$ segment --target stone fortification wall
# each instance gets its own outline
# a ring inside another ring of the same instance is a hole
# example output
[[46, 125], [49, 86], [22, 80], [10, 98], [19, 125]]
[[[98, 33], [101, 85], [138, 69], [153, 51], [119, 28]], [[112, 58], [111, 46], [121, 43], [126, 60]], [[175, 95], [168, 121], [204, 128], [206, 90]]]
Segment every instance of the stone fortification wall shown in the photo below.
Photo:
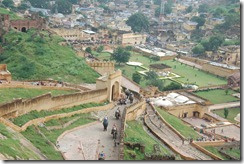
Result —
[[181, 55], [180, 58], [187, 61], [195, 63], [202, 66], [204, 64], [208, 63], [208, 61], [196, 58], [192, 57], [189, 57]]
[[237, 72], [239, 72], [239, 69], [230, 69], [218, 66], [215, 66], [208, 63], [210, 62], [205, 60], [189, 57], [183, 56], [179, 57], [184, 60], [198, 64], [202, 66], [202, 70], [218, 76], [225, 77], [225, 78]]
[[88, 65], [97, 72], [102, 75], [104, 75], [106, 73], [113, 73], [115, 69], [115, 65], [114, 67], [115, 63], [114, 62], [98, 61], [94, 61], [90, 62], [87, 62]]
[[139, 102], [135, 104], [134, 104], [127, 109], [126, 120], [129, 121], [134, 120], [140, 115], [145, 112], [146, 107], [146, 103], [145, 101], [141, 101]]
[[103, 89], [99, 90], [95, 90], [81, 93], [75, 93], [64, 95], [57, 96], [53, 97], [51, 94], [47, 94], [43, 95], [30, 99], [25, 100], [21, 99], [18, 99], [11, 102], [0, 105], [0, 117], [5, 117], [7, 118], [12, 117], [16, 117], [34, 110], [40, 111], [41, 110], [53, 110], [67, 107], [71, 107], [75, 105], [78, 105], [86, 103], [95, 102], [101, 102], [107, 100], [107, 89]]
[[180, 105], [174, 106], [164, 107], [169, 113], [177, 117], [183, 117], [183, 115], [185, 112], [189, 112], [187, 113], [187, 117], [193, 117], [193, 113], [194, 111], [198, 111], [200, 113], [199, 117], [202, 118], [204, 114], [205, 113], [207, 112], [207, 108], [204, 106], [202, 106], [198, 104], [183, 104], [185, 105]]
[[223, 77], [227, 78], [229, 76], [237, 72], [239, 72], [239, 69], [229, 69], [221, 67], [215, 66], [207, 63], [203, 65], [202, 69], [207, 72]]
[[18, 126], [14, 124], [8, 120], [3, 118], [3, 117], [0, 118], [0, 122], [10, 127], [16, 131], [21, 132], [21, 131], [25, 131], [29, 126], [34, 125], [38, 125], [40, 123], [44, 123], [50, 120], [54, 119], [58, 119], [66, 117], [70, 117], [77, 114], [87, 113], [97, 111], [107, 110], [113, 108], [115, 104], [111, 103], [104, 106], [94, 107], [83, 109], [80, 110], [67, 113], [57, 114], [41, 118], [34, 119], [29, 121], [21, 127]]

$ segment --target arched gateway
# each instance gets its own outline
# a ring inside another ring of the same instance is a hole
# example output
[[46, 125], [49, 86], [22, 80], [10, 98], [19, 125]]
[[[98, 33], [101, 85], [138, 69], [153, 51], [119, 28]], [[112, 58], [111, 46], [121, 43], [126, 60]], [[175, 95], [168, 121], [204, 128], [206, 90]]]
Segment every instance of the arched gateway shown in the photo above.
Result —
[[109, 74], [106, 74], [102, 76], [96, 80], [96, 89], [102, 89], [107, 88], [108, 98], [109, 101], [113, 101], [118, 99], [121, 92], [121, 79], [122, 75], [120, 70], [117, 71]]

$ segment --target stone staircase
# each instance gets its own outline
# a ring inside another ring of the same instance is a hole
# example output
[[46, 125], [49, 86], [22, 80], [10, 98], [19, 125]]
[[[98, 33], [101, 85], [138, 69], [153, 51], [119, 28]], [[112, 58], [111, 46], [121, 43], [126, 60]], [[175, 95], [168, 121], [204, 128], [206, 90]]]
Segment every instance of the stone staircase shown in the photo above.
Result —
[[148, 115], [145, 118], [145, 123], [150, 130], [160, 138], [175, 151], [189, 159], [198, 160], [213, 160], [212, 158], [205, 154], [200, 151], [191, 145], [190, 144], [189, 142], [184, 141], [184, 145], [183, 142], [183, 140], [172, 130], [156, 115], [151, 107], [152, 106], [147, 105], [147, 110], [146, 110]]

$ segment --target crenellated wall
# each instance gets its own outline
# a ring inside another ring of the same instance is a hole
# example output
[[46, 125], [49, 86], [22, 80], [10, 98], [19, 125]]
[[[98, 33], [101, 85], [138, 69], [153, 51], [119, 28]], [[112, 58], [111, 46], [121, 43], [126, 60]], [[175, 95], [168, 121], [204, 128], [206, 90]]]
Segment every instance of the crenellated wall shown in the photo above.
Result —
[[96, 90], [80, 93], [74, 93], [65, 95], [53, 96], [49, 93], [49, 94], [42, 95], [31, 99], [22, 100], [24, 99], [18, 99], [11, 102], [0, 105], [0, 117], [8, 118], [12, 117], [16, 117], [34, 110], [40, 111], [41, 110], [53, 110], [67, 107], [71, 107], [75, 105], [78, 105], [93, 102], [101, 102], [107, 100], [108, 96], [107, 94], [107, 90], [106, 88], [104, 89]]
[[100, 74], [103, 75], [107, 73], [110, 74], [108, 73], [113, 73], [115, 69], [115, 63], [113, 62], [107, 61], [109, 62], [105, 61], [93, 61], [91, 62], [87, 62], [88, 65]]

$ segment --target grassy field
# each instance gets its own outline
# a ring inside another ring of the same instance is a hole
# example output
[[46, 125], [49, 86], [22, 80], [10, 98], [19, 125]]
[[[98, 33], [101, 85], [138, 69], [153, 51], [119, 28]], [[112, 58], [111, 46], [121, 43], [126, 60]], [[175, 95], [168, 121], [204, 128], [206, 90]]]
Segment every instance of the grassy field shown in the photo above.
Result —
[[77, 56], [72, 48], [68, 46], [63, 46], [58, 43], [64, 41], [62, 38], [55, 35], [49, 35], [46, 31], [42, 31], [38, 33], [36, 30], [29, 30], [25, 33], [21, 32], [10, 31], [6, 36], [5, 34], [6, 43], [2, 44], [4, 51], [0, 56], [0, 62], [8, 64], [8, 69], [12, 74], [13, 80], [42, 79], [52, 79], [66, 82], [79, 83], [94, 83], [99, 76], [94, 70], [87, 65], [84, 58]]
[[203, 148], [205, 148], [205, 149], [211, 152], [224, 160], [230, 160], [228, 158], [223, 155], [219, 152], [217, 147], [209, 146], [207, 146]]
[[221, 89], [217, 89], [213, 90], [208, 90], [195, 92], [193, 93], [208, 100], [214, 104], [226, 103], [228, 102], [239, 101], [239, 99], [231, 95], [231, 94], [236, 93], [238, 93], [232, 90], [229, 90], [227, 95], [225, 92], [225, 90]]
[[182, 77], [176, 79], [184, 83], [195, 84], [196, 84], [201, 87], [203, 86], [214, 85], [220, 85], [227, 84], [227, 82], [225, 79], [217, 77], [217, 76], [210, 74], [207, 73], [192, 67], [184, 64], [179, 63], [181, 62], [170, 60], [169, 60], [162, 62], [165, 64], [172, 67], [173, 70], [172, 71]]
[[67, 113], [83, 109], [92, 107], [101, 106], [105, 103], [90, 103], [88, 104], [84, 104], [76, 106], [69, 108], [64, 108], [60, 110], [56, 110], [50, 111], [43, 110], [38, 112], [39, 111], [32, 111], [28, 113], [15, 118], [11, 119], [12, 122], [17, 125], [20, 126], [24, 125], [24, 124], [33, 119], [40, 118], [40, 117], [44, 117], [56, 114]]
[[26, 99], [31, 98], [44, 94], [51, 92], [52, 95], [54, 96], [64, 94], [68, 94], [76, 92], [75, 90], [51, 90], [39, 89], [35, 89], [17, 88], [4, 88], [0, 89], [0, 104], [3, 103], [9, 102], [13, 100], [15, 98], [21, 98]]
[[159, 108], [156, 108], [160, 115], [172, 126], [186, 138], [191, 138], [196, 139], [200, 137], [200, 135], [195, 131], [194, 130], [194, 129], [184, 123], [183, 121], [176, 117], [163, 110]]
[[[191, 84], [195, 84], [201, 87], [201, 86], [218, 85], [222, 85], [227, 83], [226, 79], [220, 78], [214, 75], [206, 73], [206, 72], [198, 70], [198, 69], [188, 66], [177, 61], [172, 60], [160, 61], [154, 61], [145, 56], [142, 55], [136, 52], [131, 52], [131, 56], [129, 61], [140, 62], [142, 63], [144, 67], [149, 68], [150, 63], [151, 64], [155, 64], [162, 63], [172, 67], [172, 72], [173, 72], [181, 76], [181, 77], [174, 79], [176, 80], [180, 83]], [[123, 65], [118, 65], [117, 63], [116, 68], [122, 70], [123, 74], [127, 76], [128, 78], [132, 79], [132, 75], [134, 72], [143, 70], [142, 68], [131, 66], [125, 64]], [[96, 56], [101, 60], [105, 59], [109, 60], [109, 55], [100, 54], [96, 53]], [[140, 85], [145, 88], [145, 79], [142, 79]], [[166, 86], [170, 83], [166, 83], [164, 85]]]
[[0, 7], [0, 14], [9, 14], [10, 18], [10, 20], [14, 20], [23, 19], [22, 17], [17, 16], [14, 12], [10, 11], [7, 10], [7, 9]]
[[[32, 142], [32, 144], [36, 146], [48, 159], [49, 160], [63, 160], [63, 158], [60, 152], [56, 151], [52, 145], [51, 146], [50, 142], [54, 144], [55, 145], [57, 139], [62, 133], [66, 131], [74, 128], [80, 126], [93, 122], [94, 120], [87, 118], [87, 114], [82, 114], [78, 115], [75, 115], [69, 118], [71, 120], [75, 118], [76, 117], [80, 117], [77, 121], [73, 122], [70, 126], [56, 130], [52, 130], [50, 131], [48, 130], [44, 127], [38, 127], [38, 128], [34, 126], [28, 127], [26, 131], [22, 132], [22, 133], [26, 138]], [[39, 134], [38, 129], [42, 132], [41, 133], [46, 137], [41, 137], [43, 136]], [[51, 123], [48, 125], [52, 125]], [[61, 121], [62, 123], [62, 118]]]
[[[234, 123], [238, 122], [233, 119], [237, 116], [237, 114], [241, 113], [240, 112], [240, 108], [228, 108], [229, 112], [227, 117], [227, 121], [228, 120], [233, 123]], [[224, 118], [225, 118], [224, 115], [224, 109], [220, 109], [222, 110], [218, 110], [212, 111], [212, 112]]]
[[[146, 145], [145, 150], [146, 153], [153, 153], [153, 146], [154, 144], [158, 144], [155, 140], [148, 135], [143, 128], [142, 123], [135, 121], [130, 121], [126, 123], [128, 124], [128, 126], [125, 130], [126, 138], [125, 137], [125, 142], [136, 142], [143, 143]], [[132, 150], [128, 148], [125, 145], [125, 151], [124, 149], [125, 155], [124, 160], [142, 160], [145, 158], [144, 154], [137, 150]], [[161, 150], [162, 154], [166, 154], [170, 155], [170, 151], [162, 146], [160, 145]], [[132, 159], [129, 154], [129, 153], [136, 154], [136, 159]]]
[[12, 157], [14, 161], [15, 160], [20, 160], [17, 158], [21, 158], [23, 160], [28, 160], [30, 159], [35, 160], [39, 160], [39, 157], [34, 153], [26, 147], [21, 144], [19, 140], [15, 139], [14, 134], [10, 133], [4, 125], [0, 123], [0, 134], [6, 137], [5, 139], [0, 139], [0, 153], [6, 156]]

